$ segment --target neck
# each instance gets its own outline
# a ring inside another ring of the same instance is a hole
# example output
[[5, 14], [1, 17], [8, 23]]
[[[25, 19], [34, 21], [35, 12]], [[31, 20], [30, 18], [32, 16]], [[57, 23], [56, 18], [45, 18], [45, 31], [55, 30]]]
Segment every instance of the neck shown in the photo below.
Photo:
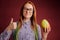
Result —
[[25, 19], [22, 21], [26, 22], [31, 20], [30, 19]]

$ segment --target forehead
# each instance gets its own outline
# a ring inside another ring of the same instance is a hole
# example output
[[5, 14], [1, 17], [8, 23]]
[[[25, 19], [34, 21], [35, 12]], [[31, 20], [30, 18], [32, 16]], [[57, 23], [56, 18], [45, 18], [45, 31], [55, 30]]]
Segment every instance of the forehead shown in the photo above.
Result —
[[32, 4], [27, 3], [23, 6], [26, 8], [30, 8], [33, 9], [33, 8]]

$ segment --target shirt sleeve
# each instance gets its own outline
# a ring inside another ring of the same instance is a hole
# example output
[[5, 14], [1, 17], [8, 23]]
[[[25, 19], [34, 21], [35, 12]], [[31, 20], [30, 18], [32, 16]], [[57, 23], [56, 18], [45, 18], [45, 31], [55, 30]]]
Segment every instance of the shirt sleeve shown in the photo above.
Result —
[[10, 31], [4, 30], [6, 31], [3, 31], [0, 35], [0, 40], [9, 40], [10, 37], [12, 33], [14, 33], [17, 26], [17, 22], [14, 22], [13, 24], [15, 29]]
[[12, 31], [8, 31], [6, 30], [0, 34], [0, 40], [9, 40], [10, 37], [12, 33]]
[[38, 33], [38, 40], [42, 40], [41, 28], [40, 25], [37, 25]]

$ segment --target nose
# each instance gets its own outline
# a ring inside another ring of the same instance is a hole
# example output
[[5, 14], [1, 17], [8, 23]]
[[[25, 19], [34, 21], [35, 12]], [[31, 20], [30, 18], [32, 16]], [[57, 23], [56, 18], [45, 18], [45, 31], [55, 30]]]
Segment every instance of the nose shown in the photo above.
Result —
[[29, 13], [29, 10], [27, 10], [26, 13]]

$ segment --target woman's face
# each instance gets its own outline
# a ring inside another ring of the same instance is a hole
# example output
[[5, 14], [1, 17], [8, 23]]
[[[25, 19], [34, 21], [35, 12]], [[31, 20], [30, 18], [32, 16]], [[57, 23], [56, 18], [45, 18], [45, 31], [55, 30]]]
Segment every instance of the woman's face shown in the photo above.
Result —
[[30, 4], [28, 3], [24, 5], [23, 14], [24, 18], [29, 19], [32, 17], [33, 13], [33, 6]]

